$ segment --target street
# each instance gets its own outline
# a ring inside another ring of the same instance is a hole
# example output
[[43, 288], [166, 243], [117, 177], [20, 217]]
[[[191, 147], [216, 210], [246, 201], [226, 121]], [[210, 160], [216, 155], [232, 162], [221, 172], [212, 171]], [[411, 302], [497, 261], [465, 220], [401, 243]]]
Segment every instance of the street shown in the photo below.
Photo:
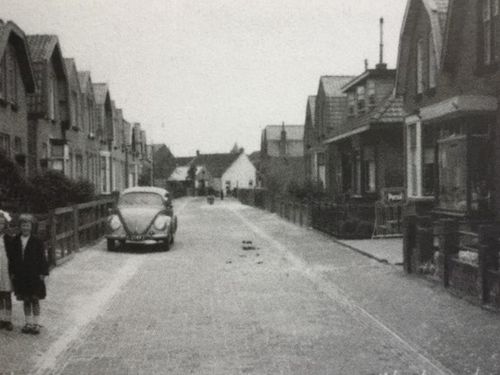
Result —
[[179, 224], [176, 240], [170, 252], [153, 252], [143, 248], [127, 248], [111, 253], [106, 252], [104, 241], [77, 254], [72, 260], [53, 270], [48, 280], [48, 298], [42, 302], [42, 334], [38, 337], [21, 335], [22, 307], [17, 301], [14, 306], [14, 332], [0, 331], [0, 373], [79, 374], [432, 374], [500, 374], [500, 317], [457, 298], [428, 281], [404, 275], [402, 267], [380, 263], [334, 242], [324, 234], [294, 226], [267, 212], [248, 207], [228, 198], [209, 206], [203, 198], [175, 200]]

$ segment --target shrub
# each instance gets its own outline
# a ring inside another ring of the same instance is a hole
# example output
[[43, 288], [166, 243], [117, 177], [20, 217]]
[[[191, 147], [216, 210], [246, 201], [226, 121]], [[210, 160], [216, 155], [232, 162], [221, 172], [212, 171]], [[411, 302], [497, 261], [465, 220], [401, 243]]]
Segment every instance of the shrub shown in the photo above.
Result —
[[91, 182], [85, 180], [73, 181], [59, 171], [50, 170], [35, 176], [31, 180], [31, 184], [36, 187], [35, 194], [31, 194], [29, 199], [32, 207], [35, 212], [45, 212], [51, 209], [68, 206], [73, 204], [89, 202], [95, 198], [94, 188]]

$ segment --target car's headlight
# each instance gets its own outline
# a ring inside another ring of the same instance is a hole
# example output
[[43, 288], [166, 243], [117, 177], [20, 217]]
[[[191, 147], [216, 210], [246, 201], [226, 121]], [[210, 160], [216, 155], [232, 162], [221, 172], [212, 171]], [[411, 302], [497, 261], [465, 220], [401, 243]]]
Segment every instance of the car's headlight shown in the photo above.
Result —
[[164, 230], [167, 225], [168, 221], [168, 217], [166, 216], [160, 215], [162, 216], [159, 216], [155, 219], [154, 224], [155, 229], [160, 230]]
[[118, 216], [116, 215], [112, 215], [114, 216], [111, 216], [108, 222], [109, 222], [109, 225], [112, 230], [115, 231], [121, 227], [121, 222]]

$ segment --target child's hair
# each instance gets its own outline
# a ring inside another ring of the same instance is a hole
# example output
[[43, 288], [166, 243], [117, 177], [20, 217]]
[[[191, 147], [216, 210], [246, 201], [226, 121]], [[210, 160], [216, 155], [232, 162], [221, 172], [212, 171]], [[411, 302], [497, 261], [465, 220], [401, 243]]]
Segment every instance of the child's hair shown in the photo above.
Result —
[[34, 216], [30, 214], [21, 214], [19, 217], [19, 224], [30, 222], [33, 226], [36, 222], [36, 221]]

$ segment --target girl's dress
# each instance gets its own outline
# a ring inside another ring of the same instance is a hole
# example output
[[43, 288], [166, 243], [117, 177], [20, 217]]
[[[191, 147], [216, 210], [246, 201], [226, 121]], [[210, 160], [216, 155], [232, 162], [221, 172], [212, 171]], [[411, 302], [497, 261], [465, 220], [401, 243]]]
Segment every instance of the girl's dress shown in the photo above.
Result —
[[11, 292], [12, 288], [9, 271], [9, 262], [7, 254], [7, 248], [5, 234], [0, 237], [0, 292]]

